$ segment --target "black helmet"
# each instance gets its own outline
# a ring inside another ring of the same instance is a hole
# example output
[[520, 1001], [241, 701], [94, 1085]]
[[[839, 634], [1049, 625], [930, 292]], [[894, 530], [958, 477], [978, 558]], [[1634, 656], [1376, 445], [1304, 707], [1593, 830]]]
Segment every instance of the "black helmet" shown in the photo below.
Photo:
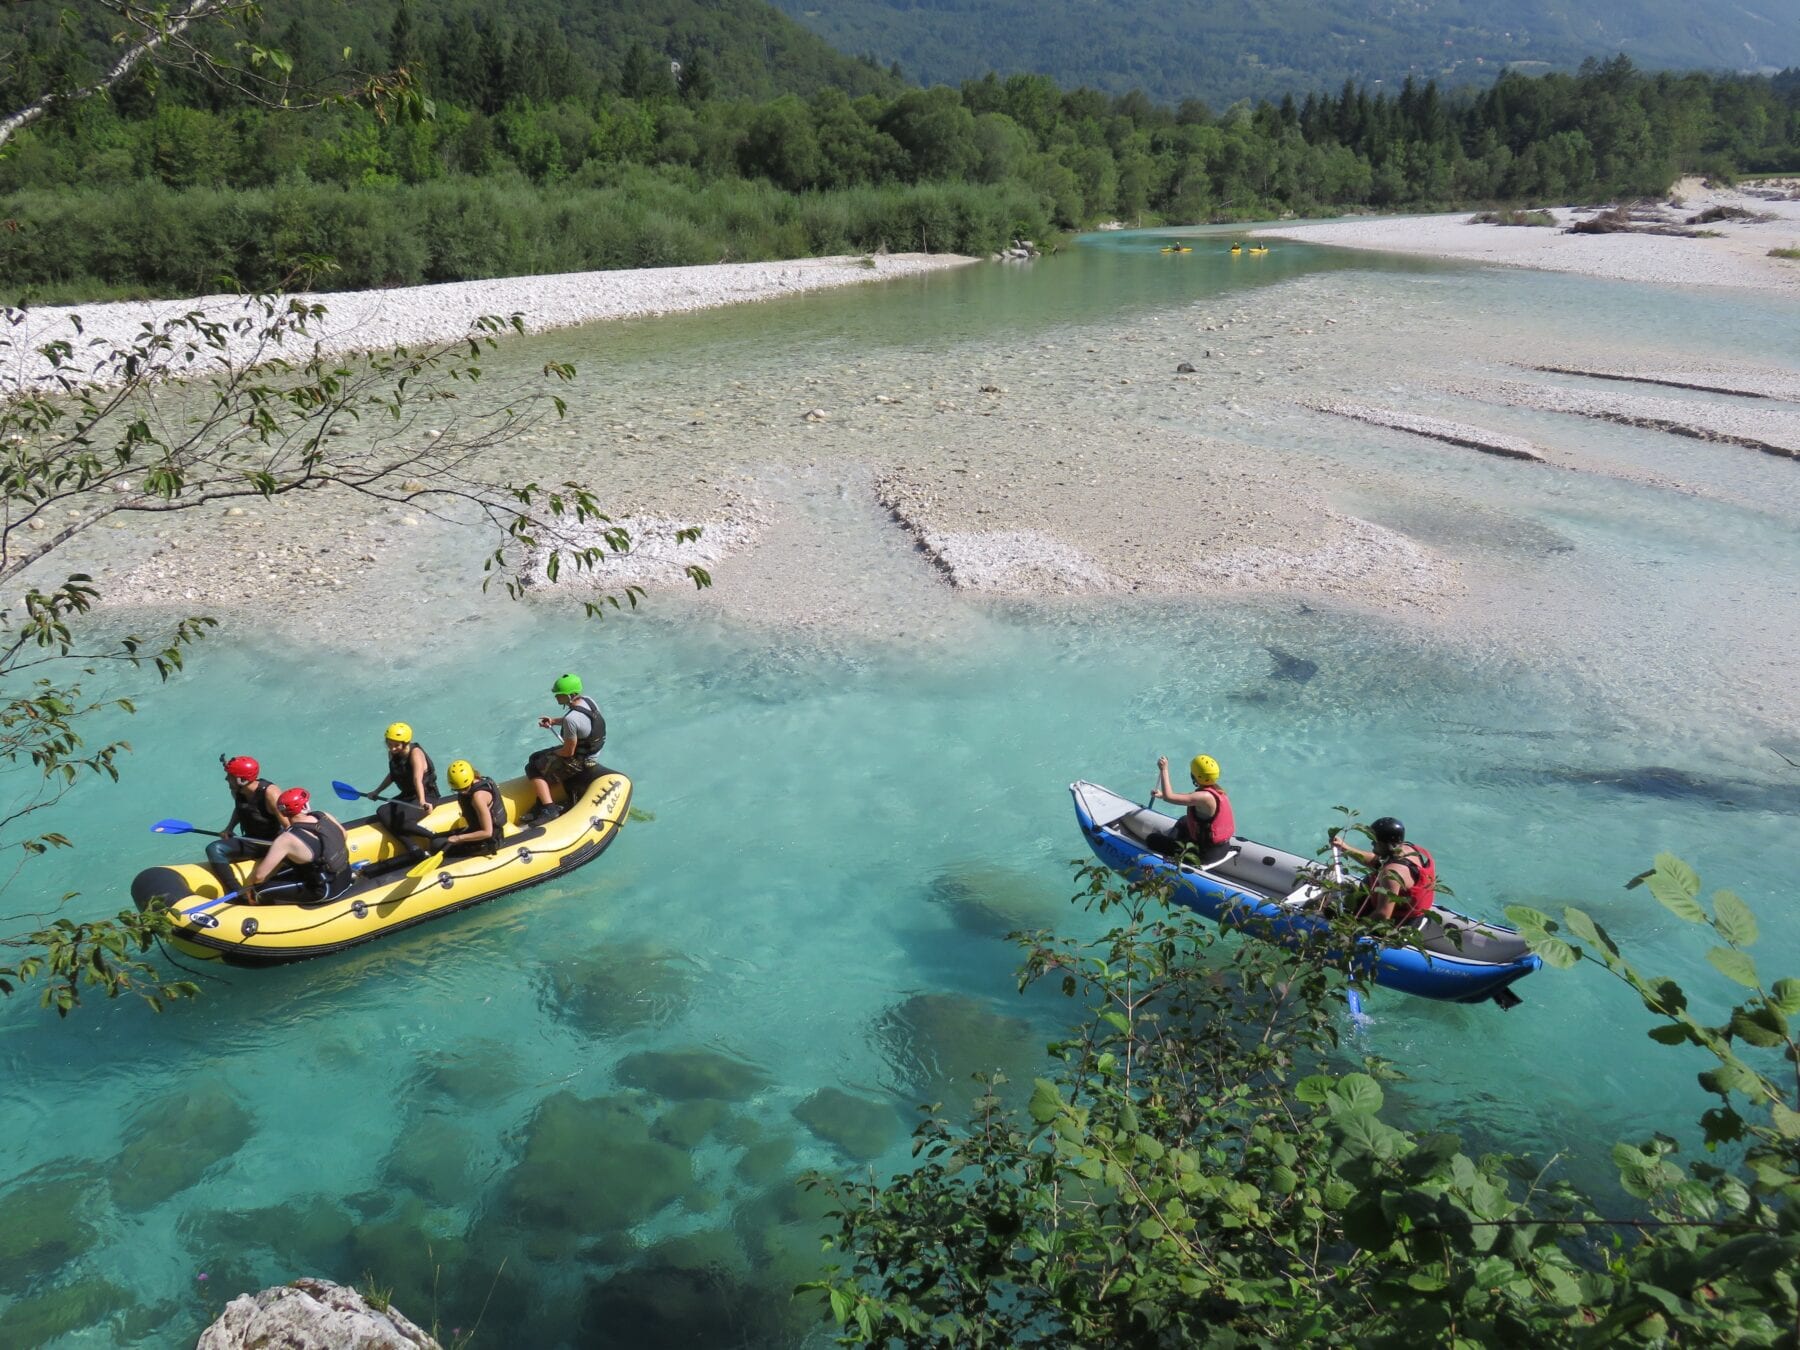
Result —
[[1384, 817], [1376, 820], [1369, 826], [1371, 835], [1376, 843], [1390, 848], [1405, 842], [1405, 827], [1401, 821], [1392, 817]]

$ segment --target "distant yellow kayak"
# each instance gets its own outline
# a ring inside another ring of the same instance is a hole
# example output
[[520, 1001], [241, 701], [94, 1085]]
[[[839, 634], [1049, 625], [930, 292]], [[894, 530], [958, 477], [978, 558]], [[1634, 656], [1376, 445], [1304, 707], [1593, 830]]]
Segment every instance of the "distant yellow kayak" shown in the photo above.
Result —
[[1266, 255], [1270, 251], [1268, 247], [1264, 246], [1253, 246], [1248, 251], [1253, 256], [1259, 256]]
[[1166, 254], [1177, 253], [1188, 253], [1192, 251], [1191, 246], [1177, 246], [1171, 245], [1162, 247], [1161, 252]]
[[1230, 248], [1229, 251], [1232, 255], [1237, 255], [1242, 253], [1243, 249], [1241, 244], [1234, 243]]

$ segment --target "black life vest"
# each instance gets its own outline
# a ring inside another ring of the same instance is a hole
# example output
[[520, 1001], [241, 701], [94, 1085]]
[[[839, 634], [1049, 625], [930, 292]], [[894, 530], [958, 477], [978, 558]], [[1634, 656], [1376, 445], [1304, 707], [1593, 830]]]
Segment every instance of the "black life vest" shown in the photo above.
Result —
[[313, 851], [313, 858], [308, 862], [294, 865], [295, 872], [315, 895], [321, 898], [331, 898], [341, 893], [351, 879], [346, 833], [342, 827], [321, 816], [310, 822], [299, 822], [290, 827], [290, 831], [309, 843]]
[[592, 729], [587, 737], [578, 739], [575, 748], [575, 758], [588, 759], [597, 755], [604, 744], [606, 735], [606, 724], [598, 706], [592, 699], [584, 695], [576, 695], [571, 698], [570, 710], [578, 710], [587, 715], [591, 722]]
[[494, 831], [487, 841], [474, 841], [491, 853], [497, 851], [508, 822], [508, 810], [504, 796], [490, 777], [483, 776], [475, 779], [458, 797], [462, 820], [471, 831], [480, 819], [475, 806], [475, 793], [486, 792], [489, 796], [489, 809]]
[[267, 805], [267, 792], [273, 785], [267, 780], [258, 777], [251, 785], [247, 793], [234, 790], [235, 805], [234, 818], [239, 834], [247, 838], [260, 840], [266, 843], [272, 842], [283, 830], [283, 826]]
[[388, 758], [388, 772], [400, 794], [401, 800], [411, 800], [413, 773], [410, 757], [412, 749], [417, 748], [425, 758], [424, 789], [428, 801], [440, 796], [433, 760], [421, 744], [409, 743], [397, 751], [390, 752]]

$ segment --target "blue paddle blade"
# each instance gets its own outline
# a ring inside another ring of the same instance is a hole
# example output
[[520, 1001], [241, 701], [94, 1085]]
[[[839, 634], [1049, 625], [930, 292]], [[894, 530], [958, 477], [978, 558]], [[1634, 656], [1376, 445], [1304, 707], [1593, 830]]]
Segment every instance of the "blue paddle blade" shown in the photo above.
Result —
[[366, 795], [345, 782], [333, 780], [331, 785], [337, 797], [344, 801], [355, 801]]
[[195, 832], [195, 827], [188, 822], [177, 819], [163, 819], [150, 826], [151, 832], [166, 834], [182, 834]]

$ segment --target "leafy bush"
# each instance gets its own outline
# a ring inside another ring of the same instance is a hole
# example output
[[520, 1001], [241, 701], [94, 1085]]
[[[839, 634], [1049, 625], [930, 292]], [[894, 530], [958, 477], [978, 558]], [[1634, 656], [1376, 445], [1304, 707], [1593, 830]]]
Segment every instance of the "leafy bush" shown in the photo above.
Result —
[[1758, 931], [1748, 905], [1722, 891], [1707, 912], [1693, 871], [1666, 854], [1644, 878], [1659, 902], [1719, 938], [1708, 960], [1746, 995], [1721, 1024], [1700, 1019], [1675, 981], [1642, 977], [1589, 915], [1567, 909], [1561, 923], [1528, 908], [1508, 912], [1550, 966], [1601, 966], [1629, 987], [1652, 1015], [1657, 1042], [1702, 1048], [1714, 1062], [1699, 1080], [1720, 1102], [1701, 1119], [1708, 1145], [1733, 1144], [1732, 1160], [1681, 1167], [1672, 1137], [1615, 1146], [1612, 1156], [1634, 1212], [1603, 1216], [1571, 1189], [1499, 1157], [1470, 1157], [1452, 1135], [1412, 1133], [1383, 1118], [1390, 1066], [1371, 1060], [1349, 1071], [1335, 1045], [1345, 932], [1301, 953], [1224, 936], [1144, 883], [1129, 886], [1096, 868], [1084, 869], [1084, 898], [1122, 917], [1095, 943], [1024, 934], [1024, 985], [1052, 978], [1089, 1012], [1051, 1050], [1056, 1065], [1019, 1111], [988, 1085], [965, 1122], [931, 1106], [915, 1135], [916, 1166], [887, 1182], [812, 1177], [836, 1203], [843, 1266], [816, 1283], [846, 1344], [1057, 1346], [1275, 1346], [1305, 1342], [1375, 1346], [1581, 1346], [1607, 1343], [1791, 1345], [1800, 1259], [1800, 1126], [1793, 1070], [1800, 979], [1764, 980], [1747, 951]]

